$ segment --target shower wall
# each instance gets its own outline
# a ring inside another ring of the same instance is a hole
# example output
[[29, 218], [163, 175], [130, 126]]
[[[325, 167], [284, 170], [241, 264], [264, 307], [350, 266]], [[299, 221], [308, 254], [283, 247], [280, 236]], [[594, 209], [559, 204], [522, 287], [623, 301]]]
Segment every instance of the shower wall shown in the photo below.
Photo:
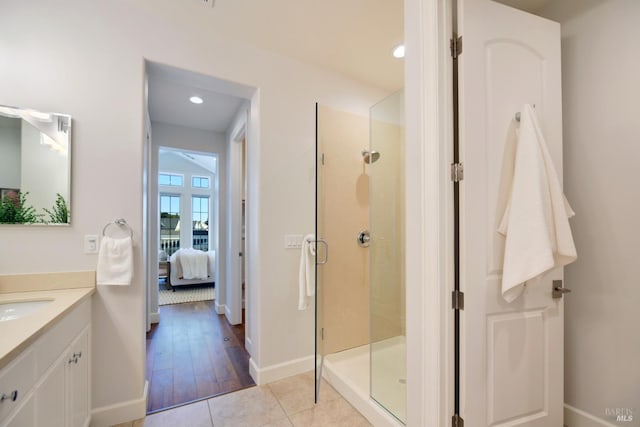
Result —
[[[371, 230], [372, 240], [371, 253], [372, 257], [371, 276], [371, 341], [375, 342], [405, 334], [405, 311], [404, 236], [404, 143], [404, 128], [397, 114], [383, 114], [380, 110], [384, 105], [371, 111], [371, 148], [381, 154], [380, 159], [371, 166]], [[402, 100], [385, 100], [395, 105]]]
[[324, 354], [329, 354], [369, 343], [369, 248], [360, 248], [355, 240], [360, 230], [369, 229], [369, 174], [360, 152], [369, 147], [369, 118], [318, 106], [318, 134], [319, 152], [324, 154], [324, 164], [319, 175], [321, 181], [319, 198], [322, 202], [318, 207], [319, 236], [327, 241], [329, 246], [329, 261], [320, 267], [322, 276], [322, 314], [324, 325]]

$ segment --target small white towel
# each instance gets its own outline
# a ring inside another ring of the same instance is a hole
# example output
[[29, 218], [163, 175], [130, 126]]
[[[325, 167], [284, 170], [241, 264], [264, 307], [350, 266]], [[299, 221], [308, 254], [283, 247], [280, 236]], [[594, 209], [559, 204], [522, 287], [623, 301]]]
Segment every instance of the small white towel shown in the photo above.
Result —
[[576, 260], [577, 256], [568, 220], [574, 213], [563, 194], [561, 186], [534, 110], [530, 105], [525, 104], [521, 111], [520, 127], [517, 142], [513, 138], [514, 147], [505, 147], [499, 199], [503, 201], [497, 213], [500, 219], [498, 232], [506, 237], [505, 245], [502, 284], [502, 296], [508, 302], [515, 300], [523, 291], [526, 282], [539, 278], [553, 268], [566, 265]]
[[99, 251], [96, 276], [98, 285], [130, 285], [133, 275], [133, 260], [132, 239], [128, 236], [124, 238], [112, 238], [107, 236], [103, 236], [101, 242]]
[[184, 279], [201, 279], [199, 280], [207, 279], [208, 275], [208, 270], [209, 258], [206, 252], [190, 248], [185, 248], [178, 251], [179, 253], [178, 258], [181, 266]]
[[312, 233], [304, 237], [301, 248], [300, 264], [299, 269], [299, 295], [298, 310], [305, 310], [308, 306], [308, 302], [307, 297], [314, 296], [315, 294], [315, 266], [316, 246], [315, 237]]

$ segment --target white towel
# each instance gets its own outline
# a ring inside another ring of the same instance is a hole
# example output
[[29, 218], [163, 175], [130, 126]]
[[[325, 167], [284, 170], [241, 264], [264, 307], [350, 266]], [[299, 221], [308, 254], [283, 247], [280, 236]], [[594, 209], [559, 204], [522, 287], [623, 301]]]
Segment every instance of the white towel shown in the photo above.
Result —
[[208, 275], [208, 268], [209, 258], [206, 252], [191, 248], [179, 249], [178, 258], [181, 266], [184, 279], [207, 279]]
[[98, 256], [97, 271], [97, 285], [130, 285], [133, 275], [133, 260], [132, 239], [128, 236], [124, 238], [112, 238], [107, 236], [103, 236], [101, 242]]
[[312, 233], [304, 237], [301, 248], [300, 264], [299, 269], [299, 295], [298, 310], [305, 310], [308, 306], [307, 296], [308, 297], [315, 295], [315, 266], [316, 246], [315, 237]]
[[576, 260], [577, 256], [568, 220], [574, 213], [563, 194], [561, 186], [534, 110], [530, 105], [526, 104], [522, 107], [519, 132], [515, 147], [506, 147], [500, 187], [502, 193], [499, 197], [503, 202], [497, 213], [501, 219], [498, 229], [499, 233], [505, 236], [505, 245], [502, 282], [502, 296], [508, 302], [515, 300], [523, 291], [526, 282], [539, 278], [553, 268], [566, 265]]

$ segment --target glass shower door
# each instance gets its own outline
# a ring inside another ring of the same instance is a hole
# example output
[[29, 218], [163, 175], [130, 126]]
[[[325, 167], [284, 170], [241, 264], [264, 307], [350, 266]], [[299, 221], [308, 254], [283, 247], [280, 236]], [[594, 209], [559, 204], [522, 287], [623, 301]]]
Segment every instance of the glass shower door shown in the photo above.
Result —
[[372, 107], [370, 111], [370, 224], [371, 229], [370, 262], [370, 332], [371, 336], [370, 351], [370, 392], [372, 397], [400, 421], [406, 423], [406, 351], [405, 338], [406, 332], [405, 305], [404, 239], [404, 95], [401, 91], [391, 95]]
[[[316, 256], [315, 269], [315, 375], [314, 402], [318, 403], [322, 373], [324, 351], [323, 346], [324, 322], [323, 316], [324, 312], [323, 301], [322, 270], [319, 266], [317, 257]], [[315, 180], [316, 184], [315, 193], [315, 233], [316, 239], [324, 237], [324, 232], [322, 212], [324, 212], [323, 199], [323, 153], [321, 137], [319, 130], [320, 121], [318, 104], [316, 102], [316, 157]]]

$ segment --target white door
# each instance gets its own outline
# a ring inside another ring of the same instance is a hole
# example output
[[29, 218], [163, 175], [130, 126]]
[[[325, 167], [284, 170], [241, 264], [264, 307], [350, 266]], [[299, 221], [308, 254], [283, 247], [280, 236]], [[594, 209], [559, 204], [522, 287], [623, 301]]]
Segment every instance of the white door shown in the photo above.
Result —
[[465, 306], [461, 316], [461, 415], [467, 427], [503, 426], [558, 427], [563, 426], [563, 302], [551, 297], [552, 279], [562, 279], [562, 268], [547, 274], [537, 286], [528, 286], [524, 294], [510, 304], [503, 300], [500, 290], [503, 241], [496, 232], [496, 209], [503, 151], [508, 133], [516, 126], [514, 117], [524, 103], [534, 104], [558, 174], [562, 177], [561, 61], [559, 24], [486, 0], [459, 0], [459, 33], [463, 38], [463, 51], [459, 58], [460, 72], [460, 158], [464, 165], [464, 179], [461, 184], [461, 288], [465, 295]]
[[243, 196], [243, 160], [242, 156], [243, 150], [243, 141], [246, 136], [246, 123], [234, 135], [228, 147], [229, 151], [229, 196], [228, 217], [227, 221], [229, 225], [228, 234], [227, 282], [225, 315], [231, 325], [237, 325], [242, 323], [242, 306], [243, 256], [243, 224], [242, 220]]

